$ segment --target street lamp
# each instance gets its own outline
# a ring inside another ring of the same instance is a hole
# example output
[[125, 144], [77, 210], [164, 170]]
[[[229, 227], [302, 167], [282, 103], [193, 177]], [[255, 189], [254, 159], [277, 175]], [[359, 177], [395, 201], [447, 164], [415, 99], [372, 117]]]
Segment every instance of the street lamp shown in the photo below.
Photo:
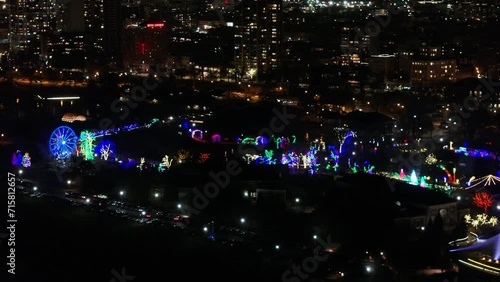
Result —
[[278, 245], [275, 245], [275, 249], [278, 250], [280, 249], [280, 245], [276, 244]]
[[316, 240], [317, 239], [317, 235], [313, 235], [313, 239]]
[[204, 232], [207, 232], [208, 230], [207, 226], [206, 228], [205, 226], [203, 229]]
[[245, 218], [242, 217], [240, 220], [240, 221], [243, 225], [245, 222]]
[[119, 193], [120, 196], [123, 196], [124, 195], [124, 191], [122, 189]]
[[19, 174], [22, 175], [23, 171], [24, 170], [19, 170]]
[[298, 203], [300, 202], [300, 199], [299, 198], [295, 198], [295, 202]]
[[68, 188], [69, 189], [70, 189], [71, 181], [72, 180], [67, 180]]
[[156, 198], [160, 197], [159, 196], [159, 193], [155, 193], [154, 196]]
[[178, 209], [181, 209], [182, 207], [181, 203], [180, 205], [179, 203], [177, 206]]

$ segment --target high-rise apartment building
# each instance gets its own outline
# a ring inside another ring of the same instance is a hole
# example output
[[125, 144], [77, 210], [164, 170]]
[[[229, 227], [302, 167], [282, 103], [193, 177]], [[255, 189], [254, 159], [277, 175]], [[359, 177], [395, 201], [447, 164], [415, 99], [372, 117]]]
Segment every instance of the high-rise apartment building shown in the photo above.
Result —
[[282, 36], [282, 16], [283, 0], [243, 0], [235, 7], [234, 14], [235, 42], [235, 46], [234, 63], [237, 74], [240, 79], [246, 79], [256, 81], [264, 81], [277, 80], [280, 68]]
[[55, 1], [47, 0], [41, 0], [37, 1], [29, 0], [11, 0], [9, 4], [9, 33], [10, 49], [14, 52], [22, 50], [27, 50], [35, 55], [39, 55], [41, 50], [43, 35], [52, 33], [56, 27], [56, 21], [57, 5]]

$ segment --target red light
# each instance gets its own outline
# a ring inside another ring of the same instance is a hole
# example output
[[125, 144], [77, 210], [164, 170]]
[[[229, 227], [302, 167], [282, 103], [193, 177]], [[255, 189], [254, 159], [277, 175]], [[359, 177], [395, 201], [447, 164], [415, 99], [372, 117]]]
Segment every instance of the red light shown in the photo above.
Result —
[[147, 214], [146, 217], [149, 218], [152, 216], [149, 214]]
[[145, 54], [145, 43], [140, 43], [141, 54]]
[[149, 28], [162, 28], [164, 27], [164, 23], [151, 23], [146, 25], [148, 29]]

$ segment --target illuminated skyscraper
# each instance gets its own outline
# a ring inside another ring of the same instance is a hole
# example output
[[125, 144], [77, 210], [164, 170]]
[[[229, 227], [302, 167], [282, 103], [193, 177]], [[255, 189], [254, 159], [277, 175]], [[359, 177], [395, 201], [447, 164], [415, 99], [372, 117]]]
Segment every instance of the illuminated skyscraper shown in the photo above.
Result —
[[87, 46], [87, 51], [92, 54], [96, 54], [96, 55], [104, 53], [104, 0], [85, 0], [84, 5], [85, 32], [90, 35], [91, 38], [88, 41], [90, 46]]
[[55, 31], [57, 6], [55, 1], [49, 0], [11, 0], [9, 4], [9, 31], [10, 49], [15, 52], [21, 50], [29, 49], [35, 55], [40, 53], [42, 35]]
[[91, 64], [96, 64], [100, 65], [105, 64], [114, 67], [121, 63], [120, 48], [122, 26], [121, 9], [121, 0], [85, 0], [84, 6], [85, 31], [88, 36], [86, 47]]
[[168, 55], [167, 48], [168, 38], [167, 34], [168, 32], [166, 24], [163, 22], [150, 22], [137, 25], [132, 24], [126, 27], [124, 32], [123, 47], [123, 64], [128, 68], [137, 71], [147, 71], [151, 66], [162, 65], [166, 64]]
[[234, 16], [235, 38], [235, 46], [234, 63], [237, 74], [240, 79], [246, 79], [256, 81], [263, 81], [276, 80], [280, 67], [282, 35], [282, 12], [283, 0], [243, 0], [235, 8]]

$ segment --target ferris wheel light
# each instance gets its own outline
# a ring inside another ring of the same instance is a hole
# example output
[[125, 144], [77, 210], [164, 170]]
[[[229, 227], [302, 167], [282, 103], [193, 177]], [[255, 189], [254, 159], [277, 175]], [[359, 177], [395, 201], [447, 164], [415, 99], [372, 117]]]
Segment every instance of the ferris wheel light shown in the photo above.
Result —
[[70, 127], [64, 126], [60, 126], [55, 129], [52, 133], [49, 140], [49, 148], [52, 155], [53, 156], [59, 159], [65, 159], [70, 157], [72, 153], [76, 150], [78, 139], [75, 133]]

